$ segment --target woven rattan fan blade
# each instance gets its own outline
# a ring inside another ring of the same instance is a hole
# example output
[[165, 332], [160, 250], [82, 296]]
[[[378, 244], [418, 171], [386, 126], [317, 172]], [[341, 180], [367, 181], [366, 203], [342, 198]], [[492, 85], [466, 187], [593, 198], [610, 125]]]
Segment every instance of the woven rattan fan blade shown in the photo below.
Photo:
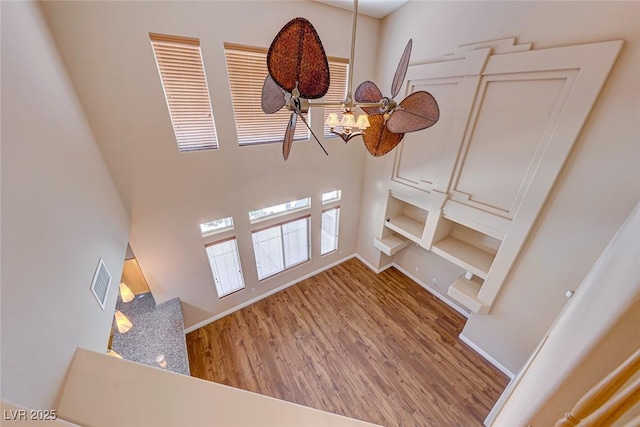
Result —
[[292, 146], [295, 130], [297, 122], [297, 112], [292, 112], [285, 134], [283, 144], [283, 157], [285, 161], [288, 159]]
[[365, 146], [372, 156], [377, 157], [385, 155], [398, 145], [405, 134], [392, 133], [386, 128], [383, 115], [373, 115], [369, 117], [370, 127], [366, 129], [366, 131], [363, 136]]
[[[382, 94], [380, 90], [374, 82], [368, 81], [364, 81], [357, 87], [354, 95], [356, 102], [361, 103], [372, 103], [379, 102], [383, 98]], [[361, 107], [363, 111], [369, 115], [381, 114], [378, 107]]]
[[268, 51], [267, 60], [268, 71], [275, 83], [290, 94], [297, 85], [301, 98], [310, 99], [316, 99], [325, 95], [329, 88], [330, 78], [328, 62], [325, 52], [319, 37], [313, 25], [307, 19], [298, 17], [290, 21], [282, 28], [273, 41]]
[[430, 127], [438, 121], [440, 113], [438, 105], [434, 97], [429, 93], [425, 91], [419, 91], [411, 94], [403, 100], [391, 115], [387, 122], [386, 126], [389, 131], [394, 133], [401, 134], [418, 131]]
[[272, 114], [280, 110], [286, 103], [285, 95], [283, 91], [273, 80], [270, 75], [267, 75], [263, 84], [261, 100], [261, 106], [264, 113], [268, 114]]
[[405, 78], [407, 71], [409, 63], [411, 53], [412, 45], [412, 39], [409, 39], [399, 63], [392, 83], [391, 92], [393, 99], [398, 94], [401, 88]]

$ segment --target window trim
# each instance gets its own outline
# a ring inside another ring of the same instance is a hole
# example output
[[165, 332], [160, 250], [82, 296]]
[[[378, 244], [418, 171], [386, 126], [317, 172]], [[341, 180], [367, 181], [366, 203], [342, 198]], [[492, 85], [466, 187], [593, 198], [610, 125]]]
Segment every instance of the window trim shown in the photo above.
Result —
[[[241, 291], [246, 290], [246, 283], [244, 277], [240, 256], [239, 250], [237, 242], [237, 236], [234, 235], [226, 238], [207, 243], [204, 245], [207, 258], [214, 283], [214, 287], [219, 301], [226, 297], [237, 293]], [[216, 278], [213, 272], [209, 256], [207, 252], [207, 248], [219, 244], [224, 243], [231, 240], [236, 240], [235, 248], [238, 261], [238, 265], [240, 273], [240, 277], [242, 280], [243, 287], [221, 296], [219, 295], [216, 283]]]
[[[342, 190], [340, 189], [333, 189], [335, 190], [330, 190], [322, 193], [320, 198], [322, 206], [328, 205], [341, 201], [342, 197]], [[333, 192], [338, 192], [338, 197], [333, 199], [326, 200], [323, 200], [324, 194], [328, 194]]]
[[[311, 261], [311, 214], [305, 215], [259, 228], [251, 230], [253, 248], [254, 252], [254, 259], [256, 262], [256, 271], [257, 269], [257, 259], [255, 255], [255, 243], [253, 243], [253, 234], [259, 232], [267, 230], [272, 228], [281, 227], [286, 224], [303, 219], [307, 219], [307, 254], [308, 258], [305, 260], [292, 265], [286, 268], [286, 262], [284, 262], [284, 269], [258, 280], [259, 283], [278, 275], [286, 271]], [[283, 260], [285, 260], [284, 253], [284, 247], [283, 234], [281, 231], [280, 236], [280, 241], [282, 245]]]
[[[235, 224], [233, 220], [233, 216], [226, 217], [210, 220], [199, 224], [199, 228], [201, 233], [202, 238], [207, 238], [213, 236], [217, 234], [221, 234], [235, 229]], [[231, 225], [223, 228], [212, 230], [214, 231], [204, 232], [202, 230], [202, 225], [212, 222], [221, 220], [225, 220], [230, 218]]]
[[[333, 253], [337, 251], [339, 247], [339, 242], [340, 220], [339, 222], [340, 214], [340, 210], [341, 208], [339, 204], [334, 206], [328, 207], [321, 211], [320, 238], [320, 255], [325, 256]], [[338, 215], [336, 219], [336, 225], [335, 242], [336, 240], [335, 248], [325, 253], [322, 253], [322, 216], [326, 212], [332, 210], [338, 210]]]
[[[153, 33], [148, 33], [154, 57], [177, 146], [180, 153], [194, 152], [220, 149], [208, 82], [202, 55], [200, 40], [196, 38]], [[185, 90], [184, 83], [192, 87], [190, 91]]]
[[[295, 202], [302, 200], [308, 200], [308, 205], [304, 207], [296, 208], [289, 210], [277, 213], [271, 214], [255, 219], [251, 219], [251, 212], [254, 212], [260, 209], [252, 210], [248, 212], [250, 224], [257, 224], [261, 222], [273, 219], [309, 209], [311, 209], [312, 202], [311, 197], [304, 197], [304, 198], [293, 200]], [[261, 209], [273, 208], [271, 207], [283, 205], [287, 203], [291, 203], [292, 201], [281, 203], [267, 207]]]
[[[232, 82], [227, 51], [234, 51], [234, 54], [245, 53], [256, 55], [264, 56], [265, 70], [266, 72], [266, 59], [269, 49], [267, 48], [224, 42], [223, 45], [229, 90], [231, 97], [234, 122], [234, 127], [236, 131], [236, 136], [238, 147], [283, 143], [285, 131], [290, 113], [288, 111], [281, 115], [288, 118], [286, 120], [282, 119], [282, 123], [281, 132], [274, 129], [272, 134], [278, 136], [278, 139], [268, 140], [252, 140], [241, 142], [241, 139], [256, 139], [261, 138], [260, 133], [266, 133], [262, 131], [252, 131], [250, 136], [242, 136], [238, 134], [238, 127], [232, 87], [232, 83], [237, 83], [235, 78]], [[302, 121], [298, 119], [297, 131], [306, 133], [304, 136], [294, 136], [293, 142], [309, 141], [311, 138], [311, 134]], [[260, 105], [260, 97], [255, 98], [255, 105]], [[308, 123], [310, 120], [310, 114], [306, 112], [305, 117]], [[263, 80], [259, 81], [260, 88], [262, 88]], [[260, 114], [264, 114], [260, 108]], [[244, 112], [242, 117], [248, 113]], [[268, 70], [264, 75], [268, 75]]]

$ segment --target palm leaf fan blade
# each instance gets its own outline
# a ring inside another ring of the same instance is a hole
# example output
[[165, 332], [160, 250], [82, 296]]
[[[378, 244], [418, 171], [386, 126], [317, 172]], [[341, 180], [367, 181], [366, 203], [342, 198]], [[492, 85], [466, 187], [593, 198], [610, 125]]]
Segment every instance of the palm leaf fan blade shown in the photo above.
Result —
[[297, 122], [297, 112], [292, 112], [285, 134], [283, 145], [283, 157], [285, 161], [288, 159], [291, 150]]
[[379, 157], [385, 155], [398, 145], [405, 134], [391, 132], [386, 128], [383, 115], [374, 115], [369, 117], [370, 127], [366, 129], [366, 131], [363, 136], [364, 143], [366, 148], [371, 155], [375, 157]]
[[268, 114], [272, 114], [280, 110], [286, 103], [285, 95], [281, 88], [274, 82], [270, 75], [267, 75], [263, 85], [261, 99], [261, 106], [264, 113]]
[[438, 105], [434, 97], [429, 93], [425, 91], [419, 91], [411, 94], [400, 103], [399, 107], [391, 115], [387, 122], [386, 126], [388, 130], [394, 133], [406, 133], [413, 132], [428, 128], [437, 122], [440, 114]]
[[287, 92], [291, 93], [297, 85], [301, 97], [307, 99], [316, 99], [325, 95], [329, 88], [330, 78], [328, 61], [320, 39], [313, 25], [307, 19], [298, 17], [292, 20], [283, 27], [272, 42], [267, 55], [267, 63], [268, 71], [275, 83]]
[[391, 93], [393, 99], [398, 94], [401, 88], [405, 78], [407, 71], [409, 63], [412, 46], [412, 39], [409, 39], [399, 63], [392, 83]]
[[[382, 94], [380, 90], [374, 82], [368, 81], [364, 81], [357, 87], [354, 95], [356, 102], [361, 103], [374, 103], [379, 102], [383, 98]], [[363, 111], [369, 115], [381, 114], [378, 107], [361, 107]]]

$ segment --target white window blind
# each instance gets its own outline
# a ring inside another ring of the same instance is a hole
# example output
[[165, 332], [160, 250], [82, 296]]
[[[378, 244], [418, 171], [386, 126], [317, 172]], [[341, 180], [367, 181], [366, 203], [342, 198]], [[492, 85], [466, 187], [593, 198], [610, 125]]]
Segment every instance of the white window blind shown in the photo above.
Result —
[[202, 60], [199, 39], [150, 33], [149, 35], [153, 48], [178, 146], [180, 152], [214, 149], [218, 148], [215, 126], [208, 88]]
[[217, 291], [218, 297], [220, 298], [245, 288], [238, 251], [236, 239], [233, 238], [210, 244], [206, 246], [206, 250]]
[[340, 207], [333, 208], [322, 211], [322, 221], [321, 244], [321, 255], [323, 255], [336, 250], [338, 245], [339, 215]]
[[276, 225], [268, 228], [256, 231], [252, 233], [258, 278], [260, 280], [264, 279], [310, 259], [309, 250], [309, 217], [305, 217], [285, 223]]
[[[238, 141], [239, 145], [246, 145], [275, 142], [282, 142], [291, 114], [286, 108], [270, 115], [263, 113], [261, 106], [261, 98], [263, 83], [268, 74], [266, 60], [268, 49], [264, 48], [250, 47], [226, 43], [224, 44], [228, 75]], [[302, 140], [309, 139], [309, 132], [302, 120], [298, 120], [293, 140]], [[304, 116], [308, 121], [308, 115]]]
[[[330, 82], [329, 90], [324, 98], [324, 102], [341, 102], [345, 100], [347, 86], [348, 60], [339, 58], [329, 58]], [[325, 123], [330, 112], [331, 113], [337, 113], [340, 118], [343, 111], [341, 107], [325, 107], [324, 112], [323, 123]], [[328, 126], [324, 125], [324, 138], [337, 137], [337, 135], [331, 133]]]

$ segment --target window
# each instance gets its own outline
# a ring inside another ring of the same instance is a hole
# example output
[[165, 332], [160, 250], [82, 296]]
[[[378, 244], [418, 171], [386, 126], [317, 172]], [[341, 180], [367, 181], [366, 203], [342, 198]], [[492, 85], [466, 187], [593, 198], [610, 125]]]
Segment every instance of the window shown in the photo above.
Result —
[[[337, 58], [329, 58], [330, 82], [330, 86], [328, 91], [324, 98], [325, 102], [340, 102], [344, 101], [346, 95], [348, 67], [349, 65], [347, 59]], [[343, 111], [341, 107], [324, 107], [324, 114], [323, 123], [325, 123], [330, 112], [331, 113], [338, 113], [339, 117]], [[328, 126], [324, 125], [324, 138], [337, 137], [337, 135], [331, 133]]]
[[266, 219], [270, 217], [279, 216], [284, 214], [309, 208], [310, 206], [310, 198], [301, 199], [293, 201], [249, 212], [250, 222], [253, 223]]
[[[261, 106], [261, 98], [263, 83], [268, 74], [266, 60], [268, 49], [264, 48], [248, 47], [226, 43], [224, 44], [228, 75], [238, 141], [239, 145], [247, 145], [274, 142], [282, 142], [290, 117], [290, 111], [283, 109], [274, 114], [268, 115], [263, 112]], [[309, 139], [309, 133], [307, 127], [299, 119], [294, 136], [294, 140], [304, 140]]]
[[309, 217], [305, 217], [264, 229], [253, 232], [252, 235], [258, 277], [259, 281], [306, 261], [310, 260], [309, 249]]
[[202, 60], [199, 39], [150, 33], [149, 35], [153, 48], [178, 146], [180, 152], [214, 149], [218, 148], [216, 133], [207, 83]]
[[214, 234], [233, 229], [234, 228], [232, 216], [220, 219], [214, 220], [201, 224], [200, 223], [200, 228], [202, 236], [205, 237]]
[[333, 191], [327, 192], [322, 194], [322, 204], [327, 204], [332, 202], [339, 201], [341, 197], [341, 190], [335, 190]]
[[321, 256], [336, 250], [338, 246], [339, 216], [340, 207], [334, 207], [326, 210], [322, 212], [322, 221], [321, 244]]
[[206, 245], [206, 250], [217, 291], [218, 297], [221, 298], [237, 291], [244, 289], [245, 285], [243, 279], [241, 266], [238, 253], [237, 243], [235, 238], [225, 240]]

